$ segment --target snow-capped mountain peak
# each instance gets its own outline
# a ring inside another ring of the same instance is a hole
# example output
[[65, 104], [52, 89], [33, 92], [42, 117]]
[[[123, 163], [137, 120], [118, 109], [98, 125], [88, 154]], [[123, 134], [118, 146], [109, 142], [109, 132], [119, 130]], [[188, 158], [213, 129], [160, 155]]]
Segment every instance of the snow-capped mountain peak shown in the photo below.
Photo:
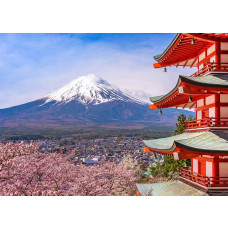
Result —
[[95, 105], [115, 100], [120, 100], [124, 101], [137, 103], [144, 104], [144, 103], [126, 94], [116, 87], [110, 84], [105, 80], [95, 75], [91, 74], [90, 75], [82, 76], [71, 82], [67, 85], [57, 90], [50, 94], [46, 98], [46, 103], [52, 101], [62, 102], [67, 103], [74, 100], [79, 102], [85, 105], [91, 104]]

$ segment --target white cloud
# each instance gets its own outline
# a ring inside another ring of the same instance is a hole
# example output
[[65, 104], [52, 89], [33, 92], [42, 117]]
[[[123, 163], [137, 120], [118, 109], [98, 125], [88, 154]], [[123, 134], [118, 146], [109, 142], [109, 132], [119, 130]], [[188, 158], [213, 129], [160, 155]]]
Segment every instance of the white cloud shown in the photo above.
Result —
[[72, 37], [68, 35], [50, 35], [34, 34], [29, 37], [25, 37], [21, 34], [17, 35], [5, 35], [0, 38], [0, 65], [2, 66], [0, 70], [0, 92], [0, 108], [3, 108], [28, 102], [42, 97], [46, 95], [82, 75], [92, 73], [97, 75], [116, 85], [121, 89], [127, 91], [131, 95], [146, 100], [146, 97], [160, 95], [166, 93], [174, 87], [179, 74], [189, 74], [190, 71], [186, 68], [168, 68], [168, 72], [164, 73], [162, 69], [153, 69], [153, 55], [159, 54], [158, 50], [159, 48], [151, 44], [152, 40], [145, 40], [138, 46], [132, 47], [128, 49], [123, 46], [118, 46], [115, 41], [111, 42], [104, 41], [84, 42], [78, 37]]

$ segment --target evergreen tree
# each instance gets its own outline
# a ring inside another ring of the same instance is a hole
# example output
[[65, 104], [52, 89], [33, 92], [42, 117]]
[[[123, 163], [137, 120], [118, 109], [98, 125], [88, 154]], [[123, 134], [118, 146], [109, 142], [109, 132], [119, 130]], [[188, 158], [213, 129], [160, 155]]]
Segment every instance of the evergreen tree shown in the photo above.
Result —
[[[165, 156], [164, 161], [162, 162], [157, 162], [155, 166], [151, 167], [150, 168], [150, 169], [152, 176], [157, 177], [166, 177], [171, 179], [176, 177], [180, 168], [189, 167], [191, 166], [191, 159], [178, 160], [174, 160], [174, 158]], [[174, 134], [175, 135], [181, 134], [184, 133], [184, 122], [189, 121], [191, 121], [195, 119], [192, 115], [190, 115], [187, 117], [183, 114], [182, 114], [178, 116], [177, 121], [176, 128]]]
[[176, 124], [176, 128], [174, 132], [174, 135], [176, 135], [184, 133], [184, 122], [189, 121], [195, 120], [195, 118], [191, 115], [190, 114], [187, 118], [184, 114], [180, 114], [177, 119], [178, 122]]

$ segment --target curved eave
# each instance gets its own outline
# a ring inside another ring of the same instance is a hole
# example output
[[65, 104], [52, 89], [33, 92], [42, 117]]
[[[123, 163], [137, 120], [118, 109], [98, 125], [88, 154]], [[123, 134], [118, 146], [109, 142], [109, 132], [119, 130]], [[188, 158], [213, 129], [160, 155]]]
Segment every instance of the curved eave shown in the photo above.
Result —
[[174, 152], [181, 153], [196, 154], [194, 153], [209, 154], [228, 154], [228, 132], [214, 131], [205, 131], [203, 132], [198, 132], [190, 133], [186, 132], [181, 134], [164, 138], [149, 140], [144, 140], [143, 142], [146, 147], [149, 148], [147, 152], [157, 152], [165, 154], [169, 154]]
[[228, 34], [226, 33], [177, 33], [171, 42], [168, 46], [164, 51], [162, 54], [159, 54], [153, 57], [157, 61], [161, 60], [170, 50], [171, 49], [177, 45], [184, 36], [186, 37], [193, 38], [197, 40], [205, 42], [210, 44], [211, 43], [215, 43], [213, 42], [219, 41], [228, 42]]
[[209, 82], [201, 81], [199, 80], [204, 77], [205, 78], [207, 77], [208, 79], [208, 76], [203, 76], [199, 77], [193, 77], [179, 76], [181, 77], [181, 81], [192, 85], [199, 86], [215, 88], [228, 88], [228, 75], [225, 75], [226, 78], [223, 79], [222, 76], [224, 75], [220, 75], [213, 74], [209, 75], [210, 77], [214, 77], [214, 78], [218, 77], [219, 80], [222, 80], [226, 83], [224, 83], [221, 81], [221, 84], [217, 83], [213, 83], [215, 84]]
[[200, 90], [205, 90], [222, 91], [226, 93], [228, 92], [228, 75], [222, 75], [210, 74], [212, 75], [197, 77], [193, 77], [179, 76], [178, 81], [176, 85], [173, 90], [172, 90], [168, 93], [164, 95], [153, 97], [150, 98], [151, 102], [154, 104], [150, 106], [151, 109], [162, 108], [160, 105], [165, 103], [165, 107], [174, 107], [173, 103], [175, 99], [179, 99], [180, 101], [180, 95], [182, 100], [183, 104], [187, 102], [188, 104], [188, 95], [184, 95], [184, 94], [179, 95], [179, 93], [178, 88], [183, 85], [188, 86], [189, 88], [194, 86], [196, 88]]
[[177, 33], [176, 35], [168, 46], [163, 53], [158, 55], [154, 56], [154, 59], [157, 61], [163, 58], [170, 49], [171, 47], [175, 45], [175, 44], [179, 42], [179, 38], [181, 37], [182, 33]]
[[184, 150], [183, 149], [192, 153], [209, 154], [228, 154], [228, 150], [217, 150], [203, 149], [195, 147], [191, 147], [181, 143], [177, 141], [174, 141], [172, 146], [168, 149], [161, 149], [149, 147], [144, 143], [144, 145], [148, 147], [151, 151], [152, 152], [164, 154], [170, 155], [174, 154], [172, 153], [178, 151]]
[[[161, 54], [154, 56], [154, 59], [158, 62], [154, 64], [154, 68], [166, 67], [169, 66], [176, 65], [195, 67], [197, 66], [197, 56], [200, 50], [207, 47], [211, 46], [215, 41], [211, 40], [211, 37], [207, 39], [208, 38], [201, 38], [198, 34], [190, 33], [178, 33], [171, 42], [162, 54]], [[196, 40], [194, 45], [191, 44], [192, 38]]]
[[174, 142], [175, 146], [175, 148], [178, 148], [187, 150], [193, 152], [205, 154], [228, 154], [228, 150], [216, 150], [204, 149], [200, 149], [195, 147], [191, 147], [183, 144], [179, 142]]
[[168, 98], [173, 95], [174, 95], [175, 92], [177, 92], [178, 88], [181, 84], [181, 76], [179, 76], [178, 81], [175, 87], [168, 93], [167, 94], [153, 97], [150, 97], [151, 103], [152, 101], [155, 105], [156, 104], [160, 102], [163, 101], [167, 98]]

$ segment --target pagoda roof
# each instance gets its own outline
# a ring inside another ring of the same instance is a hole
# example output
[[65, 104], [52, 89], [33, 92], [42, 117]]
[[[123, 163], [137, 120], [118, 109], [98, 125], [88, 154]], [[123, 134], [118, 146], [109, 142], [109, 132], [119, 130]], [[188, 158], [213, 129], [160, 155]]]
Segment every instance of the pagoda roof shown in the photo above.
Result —
[[[153, 64], [155, 68], [157, 68], [174, 65], [178, 66], [179, 65], [193, 67], [191, 66], [196, 66], [198, 53], [203, 49], [209, 47], [214, 43], [217, 41], [222, 41], [227, 42], [228, 40], [228, 34], [224, 33], [178, 33], [171, 42], [162, 54], [161, 54], [154, 56], [154, 58], [158, 63]], [[192, 46], [191, 42], [194, 37], [196, 43]]]
[[196, 188], [186, 184], [178, 180], [173, 181], [163, 182], [158, 183], [154, 183], [136, 184], [138, 190], [141, 196], [145, 196], [149, 195], [154, 196], [204, 196], [209, 195], [206, 193]]
[[145, 140], [143, 141], [145, 145], [151, 149], [152, 151], [171, 152], [175, 151], [176, 148], [179, 148], [189, 150], [195, 152], [203, 152], [207, 154], [210, 153], [227, 153], [228, 155], [228, 132], [216, 131], [205, 131], [201, 132], [194, 132], [190, 133], [186, 132], [179, 135], [177, 135], [165, 138], [150, 140]]
[[[178, 104], [178, 105], [187, 103], [187, 107], [192, 105], [193, 101], [192, 103], [188, 103], [189, 95], [179, 94], [179, 87], [183, 85], [188, 85], [195, 88], [203, 90], [210, 89], [214, 91], [219, 90], [224, 92], [227, 91], [228, 93], [228, 74], [214, 73], [210, 73], [209, 75], [205, 75], [197, 77], [181, 76], [180, 75], [176, 86], [170, 92], [164, 95], [157, 96], [153, 97], [150, 97], [151, 102], [155, 103], [153, 104], [165, 102], [166, 107], [171, 107], [175, 106], [175, 100]], [[163, 108], [163, 106], [162, 106], [158, 108]]]

